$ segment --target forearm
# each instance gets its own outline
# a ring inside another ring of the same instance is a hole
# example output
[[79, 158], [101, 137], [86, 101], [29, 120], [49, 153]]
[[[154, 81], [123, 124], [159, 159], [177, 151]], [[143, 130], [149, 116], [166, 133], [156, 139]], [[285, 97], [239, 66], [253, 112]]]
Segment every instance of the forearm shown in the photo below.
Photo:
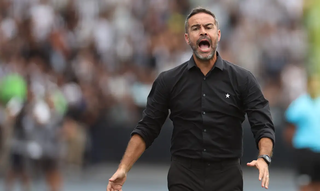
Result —
[[125, 171], [126, 173], [129, 172], [129, 171], [133, 165], [143, 153], [145, 151], [146, 147], [146, 145], [144, 141], [139, 135], [135, 134], [131, 137], [131, 138], [128, 144], [127, 148], [119, 166], [119, 169], [121, 169]]
[[269, 138], [261, 138], [258, 144], [259, 150], [259, 155], [269, 155], [270, 157], [272, 156], [273, 148], [273, 143], [271, 139]]

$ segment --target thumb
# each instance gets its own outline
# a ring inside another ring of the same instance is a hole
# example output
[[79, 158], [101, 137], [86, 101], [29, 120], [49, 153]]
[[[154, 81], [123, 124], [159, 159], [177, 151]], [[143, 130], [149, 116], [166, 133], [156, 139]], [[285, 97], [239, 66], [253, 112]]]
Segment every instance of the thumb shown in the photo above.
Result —
[[111, 182], [117, 181], [117, 180], [122, 178], [123, 176], [123, 172], [118, 170], [119, 171], [114, 172], [116, 173], [114, 174], [113, 175], [109, 180]]
[[116, 174], [112, 176], [109, 180], [110, 182], [114, 182], [118, 177], [116, 175]]
[[252, 167], [256, 165], [256, 160], [254, 160], [249, 163], [247, 163], [247, 166], [251, 166]]

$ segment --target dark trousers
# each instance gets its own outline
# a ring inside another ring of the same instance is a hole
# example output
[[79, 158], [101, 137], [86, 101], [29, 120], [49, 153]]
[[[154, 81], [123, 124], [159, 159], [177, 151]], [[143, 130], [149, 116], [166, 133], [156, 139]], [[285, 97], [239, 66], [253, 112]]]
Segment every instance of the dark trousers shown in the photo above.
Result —
[[320, 183], [320, 154], [319, 152], [315, 152], [309, 149], [296, 149], [295, 152], [296, 157], [295, 157], [297, 168], [298, 177], [307, 175], [312, 180], [310, 181], [316, 183]]
[[209, 162], [197, 160], [188, 159], [179, 157], [172, 157], [171, 165], [168, 174], [168, 187], [169, 191], [243, 191], [243, 176], [241, 168], [239, 159], [228, 159], [221, 161], [213, 162]]

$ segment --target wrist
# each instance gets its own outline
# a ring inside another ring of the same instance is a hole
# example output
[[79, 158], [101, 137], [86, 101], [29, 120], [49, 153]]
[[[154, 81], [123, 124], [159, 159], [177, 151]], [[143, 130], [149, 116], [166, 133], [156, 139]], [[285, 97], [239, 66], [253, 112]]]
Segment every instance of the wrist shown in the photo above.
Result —
[[124, 165], [119, 165], [118, 170], [119, 171], [121, 171], [125, 173], [126, 174], [127, 174], [130, 168]]
[[257, 158], [257, 161], [262, 161], [266, 163], [268, 163], [262, 158]]
[[259, 160], [259, 159], [264, 160], [269, 166], [271, 163], [271, 157], [269, 155], [263, 154], [265, 155], [260, 155], [256, 158]]

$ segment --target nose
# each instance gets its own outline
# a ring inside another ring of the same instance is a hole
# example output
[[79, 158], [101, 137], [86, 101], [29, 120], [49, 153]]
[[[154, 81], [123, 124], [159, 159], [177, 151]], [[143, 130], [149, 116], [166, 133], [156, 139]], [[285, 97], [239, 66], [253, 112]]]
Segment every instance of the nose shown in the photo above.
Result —
[[204, 27], [201, 27], [200, 31], [200, 35], [203, 36], [207, 36], [207, 33]]

